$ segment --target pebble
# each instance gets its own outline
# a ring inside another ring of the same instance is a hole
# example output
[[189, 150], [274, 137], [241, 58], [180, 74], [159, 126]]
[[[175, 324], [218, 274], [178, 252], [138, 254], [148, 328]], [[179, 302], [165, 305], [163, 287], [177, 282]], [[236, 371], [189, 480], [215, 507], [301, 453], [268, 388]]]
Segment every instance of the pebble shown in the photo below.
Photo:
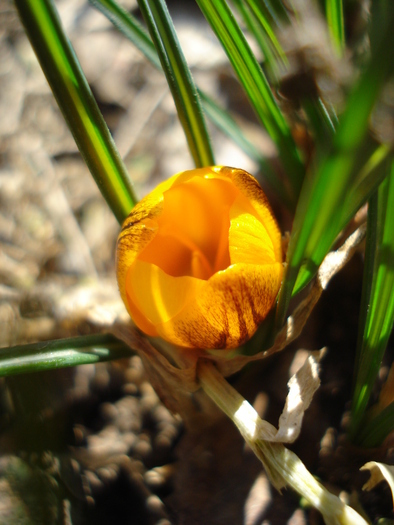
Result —
[[288, 525], [306, 525], [306, 520], [304, 511], [301, 509], [296, 509], [293, 514], [288, 521]]
[[169, 436], [163, 433], [161, 433], [155, 437], [154, 442], [155, 446], [159, 449], [163, 450], [164, 449], [168, 449], [172, 446], [173, 442], [172, 438]]
[[141, 430], [142, 422], [141, 417], [141, 413], [138, 399], [134, 397], [130, 396], [126, 396], [118, 401], [116, 404], [117, 411], [116, 424], [120, 431], [123, 432], [131, 431], [137, 433]]
[[122, 439], [129, 449], [129, 451], [132, 451], [137, 444], [139, 440], [137, 435], [135, 433], [131, 432], [127, 432], [122, 435]]
[[332, 428], [328, 428], [321, 440], [320, 445], [320, 449], [319, 454], [321, 457], [332, 453], [336, 445], [337, 438], [337, 434], [336, 430]]
[[165, 506], [161, 499], [156, 495], [151, 494], [147, 499], [146, 502], [146, 506], [148, 510], [151, 514], [156, 515], [163, 518], [167, 515], [166, 513]]
[[137, 356], [133, 356], [130, 360], [129, 368], [127, 370], [125, 374], [125, 379], [126, 383], [134, 384], [138, 388], [145, 377], [145, 373], [143, 367], [141, 359]]
[[146, 435], [142, 434], [139, 436], [139, 440], [138, 442], [135, 446], [133, 451], [135, 455], [139, 456], [143, 459], [146, 460], [152, 453], [152, 446], [150, 440]]
[[175, 423], [176, 419], [166, 407], [162, 405], [157, 405], [152, 412], [152, 417], [156, 422], [160, 424], [171, 423]]
[[127, 454], [129, 447], [122, 439], [122, 436], [114, 426], [106, 426], [99, 434], [95, 435], [89, 436], [88, 441], [88, 445], [94, 455], [105, 457], [109, 457], [112, 455]]
[[130, 383], [126, 383], [122, 388], [124, 394], [127, 395], [136, 396], [138, 393], [138, 388], [135, 383], [131, 382]]
[[103, 467], [99, 467], [96, 472], [98, 477], [105, 483], [110, 483], [116, 480], [118, 475], [118, 466], [114, 464]]
[[163, 488], [168, 487], [172, 479], [174, 472], [174, 465], [169, 464], [158, 467], [156, 467], [148, 471], [144, 475], [144, 480], [147, 485], [151, 490], [156, 491]]
[[83, 426], [78, 424], [73, 427], [73, 429], [75, 446], [80, 446], [84, 443], [85, 439], [85, 430]]
[[100, 407], [100, 410], [101, 414], [105, 421], [109, 422], [115, 420], [116, 416], [117, 417], [118, 413], [117, 406], [112, 403], [108, 402], [104, 402]]
[[88, 470], [86, 470], [84, 474], [87, 480], [92, 491], [93, 492], [97, 492], [103, 489], [105, 485], [104, 485], [103, 481], [99, 478], [95, 472]]
[[140, 389], [142, 396], [140, 403], [140, 408], [142, 415], [151, 415], [152, 412], [158, 404], [159, 400], [151, 385], [145, 381], [141, 386]]
[[105, 363], [99, 363], [95, 365], [96, 367], [95, 372], [95, 376], [92, 382], [92, 387], [97, 389], [98, 390], [102, 390], [106, 389], [109, 385], [110, 381], [110, 375], [108, 369], [105, 365]]

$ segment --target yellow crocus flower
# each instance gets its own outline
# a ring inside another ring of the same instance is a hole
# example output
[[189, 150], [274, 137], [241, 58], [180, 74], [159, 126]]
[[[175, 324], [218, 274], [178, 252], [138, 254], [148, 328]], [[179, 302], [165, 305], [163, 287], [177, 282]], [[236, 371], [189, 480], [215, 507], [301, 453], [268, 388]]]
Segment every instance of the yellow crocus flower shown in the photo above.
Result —
[[121, 296], [133, 320], [142, 331], [151, 336], [159, 336], [176, 345], [191, 348], [235, 348], [249, 339], [272, 307], [280, 287], [283, 270], [280, 232], [265, 195], [256, 180], [244, 170], [218, 166], [214, 166], [180, 172], [161, 184], [137, 204], [124, 222], [117, 244], [117, 277]]

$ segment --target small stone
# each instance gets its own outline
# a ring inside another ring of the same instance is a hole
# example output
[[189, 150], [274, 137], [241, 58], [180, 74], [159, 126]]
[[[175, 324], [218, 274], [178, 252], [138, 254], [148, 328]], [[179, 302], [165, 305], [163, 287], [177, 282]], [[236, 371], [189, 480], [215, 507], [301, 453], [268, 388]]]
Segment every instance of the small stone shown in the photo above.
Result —
[[101, 414], [105, 421], [109, 422], [114, 420], [117, 416], [118, 412], [116, 405], [113, 404], [108, 402], [106, 402], [102, 404], [100, 408]]
[[123, 391], [125, 395], [136, 396], [138, 393], [138, 388], [135, 383], [131, 382], [127, 382], [122, 388]]
[[163, 488], [169, 484], [172, 478], [174, 471], [173, 465], [165, 465], [160, 467], [156, 467], [148, 471], [144, 475], [144, 480], [145, 482], [151, 490], [156, 491]]
[[132, 432], [128, 432], [122, 435], [123, 442], [126, 444], [130, 451], [133, 450], [139, 441], [139, 440], [136, 434]]
[[150, 513], [157, 516], [162, 518], [166, 517], [165, 505], [164, 504], [160, 498], [156, 495], [151, 495], [147, 498], [146, 502], [146, 506]]
[[151, 455], [152, 451], [152, 446], [149, 440], [141, 439], [142, 434], [140, 437], [140, 438], [133, 451], [135, 455], [139, 456], [143, 459], [145, 460], [146, 459]]
[[85, 438], [85, 434], [84, 429], [81, 425], [75, 425], [73, 428], [75, 444], [75, 446], [81, 446], [84, 442]]
[[153, 419], [160, 424], [163, 423], [172, 423], [176, 422], [174, 417], [171, 413], [166, 407], [162, 405], [158, 405], [154, 410], [152, 414]]
[[89, 470], [85, 470], [85, 476], [87, 480], [92, 491], [93, 492], [97, 492], [104, 488], [104, 484], [102, 480], [96, 475], [96, 473]]
[[111, 465], [109, 465], [105, 467], [101, 467], [97, 469], [97, 476], [105, 483], [111, 483], [115, 481], [118, 475], [118, 470], [115, 466]]
[[288, 521], [288, 525], [306, 525], [306, 520], [304, 511], [301, 509], [296, 509], [295, 511]]

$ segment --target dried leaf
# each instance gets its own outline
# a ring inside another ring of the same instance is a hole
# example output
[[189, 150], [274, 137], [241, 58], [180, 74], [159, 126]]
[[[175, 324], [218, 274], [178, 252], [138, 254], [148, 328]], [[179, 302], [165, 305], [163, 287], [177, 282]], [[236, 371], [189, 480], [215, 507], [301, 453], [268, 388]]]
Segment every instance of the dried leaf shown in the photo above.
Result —
[[317, 352], [311, 353], [302, 366], [291, 378], [288, 383], [289, 390], [284, 409], [279, 419], [279, 427], [275, 437], [274, 442], [291, 443], [295, 441], [299, 435], [305, 410], [309, 407], [314, 394], [320, 385], [319, 373], [319, 368], [318, 364], [325, 353], [325, 348]]
[[360, 470], [370, 470], [371, 476], [369, 480], [364, 484], [363, 489], [368, 491], [372, 489], [381, 482], [385, 480], [389, 484], [392, 494], [394, 503], [394, 466], [384, 464], [373, 461], [371, 461], [362, 466]]
[[115, 324], [111, 330], [116, 337], [123, 341], [139, 355], [142, 360], [145, 370], [157, 394], [166, 407], [174, 413], [178, 413], [184, 417], [189, 413], [192, 403], [191, 394], [200, 388], [196, 378], [196, 362], [188, 367], [182, 368], [178, 368], [172, 365], [169, 360], [150, 344], [144, 335], [142, 335], [133, 325]]
[[325, 352], [324, 348], [317, 352], [311, 352], [301, 368], [292, 376], [288, 383], [289, 391], [283, 411], [279, 419], [279, 426], [278, 431], [274, 426], [267, 422], [260, 419], [256, 422], [259, 439], [270, 442], [281, 443], [291, 443], [295, 441], [299, 435], [304, 414], [311, 402], [314, 394], [320, 385], [320, 380], [318, 374], [318, 365]]

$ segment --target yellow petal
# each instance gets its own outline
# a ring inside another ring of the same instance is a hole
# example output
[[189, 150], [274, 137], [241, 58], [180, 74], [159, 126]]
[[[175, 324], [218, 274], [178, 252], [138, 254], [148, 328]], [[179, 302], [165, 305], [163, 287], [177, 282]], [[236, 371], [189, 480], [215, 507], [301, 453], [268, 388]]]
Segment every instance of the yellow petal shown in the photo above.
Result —
[[157, 266], [137, 259], [128, 271], [126, 278], [126, 289], [128, 301], [132, 305], [129, 309], [137, 309], [140, 313], [142, 317], [147, 323], [142, 327], [143, 321], [139, 318], [134, 317], [136, 324], [145, 331], [146, 327], [150, 327], [149, 333], [152, 333], [154, 327], [167, 322], [177, 315], [193, 299], [199, 294], [201, 286], [205, 281], [192, 277], [174, 277], [167, 274]]
[[120, 293], [123, 301], [133, 319], [137, 317], [141, 318], [141, 314], [135, 310], [131, 311], [131, 307], [127, 298], [126, 289], [126, 275], [136, 258], [151, 242], [158, 232], [159, 227], [157, 220], [163, 211], [163, 193], [171, 188], [174, 183], [181, 180], [187, 180], [195, 176], [192, 172], [187, 172], [174, 175], [174, 176], [158, 185], [155, 189], [140, 201], [133, 209], [130, 214], [125, 220], [118, 238], [116, 252], [116, 263], [117, 279]]
[[229, 249], [231, 264], [241, 263], [258, 264], [271, 264], [277, 261], [272, 240], [266, 228], [256, 216], [255, 210], [249, 210], [245, 202], [245, 197], [241, 196], [236, 199], [230, 210]]
[[[127, 308], [128, 304], [125, 288], [127, 272], [132, 265], [139, 254], [151, 241], [156, 235], [158, 228], [157, 223], [152, 219], [145, 219], [139, 222], [133, 223], [130, 215], [125, 221], [121, 232], [118, 238], [116, 252], [116, 266], [117, 278], [119, 289], [123, 301]], [[129, 310], [130, 315], [134, 318], [133, 313]]]
[[235, 185], [250, 202], [262, 224], [265, 226], [267, 232], [271, 239], [276, 261], [282, 261], [282, 253], [281, 234], [274, 216], [268, 201], [263, 191], [255, 178], [243, 170], [231, 168], [223, 168], [223, 172], [229, 176]]
[[201, 285], [196, 295], [188, 297], [188, 301], [179, 313], [167, 322], [155, 326], [159, 335], [177, 345], [194, 348], [235, 348], [242, 344], [252, 336], [260, 323], [264, 319], [274, 303], [282, 279], [283, 267], [280, 262], [268, 265], [262, 265], [238, 264], [216, 274], [207, 281], [200, 281]]
[[210, 177], [209, 184], [204, 177], [194, 176], [181, 183], [177, 180], [163, 195], [162, 211], [157, 218], [158, 230], [156, 235], [140, 254], [138, 259], [157, 265], [168, 274], [175, 277], [188, 276], [208, 278], [217, 271], [228, 267], [230, 263], [228, 244], [229, 216], [229, 210], [238, 193], [234, 185], [227, 179], [214, 178]]
[[[116, 263], [118, 284], [121, 296], [132, 317], [136, 318], [136, 312], [132, 313], [128, 304], [125, 287], [126, 275], [128, 270], [135, 260], [158, 233], [158, 224], [157, 220], [163, 212], [163, 194], [167, 191], [174, 185], [181, 184], [191, 179], [196, 176], [195, 170], [189, 170], [175, 175], [160, 184], [137, 204], [123, 223], [118, 239], [116, 253]], [[215, 172], [210, 168], [204, 168], [199, 176], [211, 175]]]

